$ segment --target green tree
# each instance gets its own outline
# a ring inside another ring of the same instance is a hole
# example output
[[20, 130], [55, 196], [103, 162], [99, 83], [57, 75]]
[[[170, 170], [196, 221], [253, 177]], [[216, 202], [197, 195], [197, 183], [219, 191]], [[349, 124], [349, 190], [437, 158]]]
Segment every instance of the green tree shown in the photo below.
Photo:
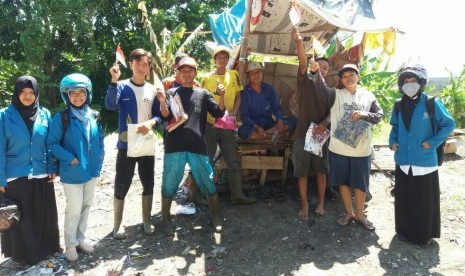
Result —
[[465, 128], [465, 108], [464, 110], [465, 102], [465, 66], [464, 66], [459, 76], [455, 77], [449, 70], [450, 78], [450, 84], [445, 86], [441, 94], [441, 98], [446, 107], [451, 114], [454, 118], [456, 122], [458, 128]]

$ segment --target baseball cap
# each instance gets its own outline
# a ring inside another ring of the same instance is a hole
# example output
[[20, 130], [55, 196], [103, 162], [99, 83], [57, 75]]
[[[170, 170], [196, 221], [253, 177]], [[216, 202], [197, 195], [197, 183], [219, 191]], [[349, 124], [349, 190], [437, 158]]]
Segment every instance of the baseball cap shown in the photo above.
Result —
[[179, 69], [184, 66], [189, 66], [195, 68], [193, 69], [197, 69], [197, 64], [195, 60], [193, 58], [189, 57], [185, 57], [179, 61], [178, 66], [177, 68]]
[[353, 64], [345, 64], [338, 72], [338, 77], [341, 78], [342, 78], [342, 74], [347, 71], [354, 71], [358, 74], [359, 74], [359, 70], [357, 65]]
[[218, 53], [223, 52], [227, 53], [229, 57], [231, 54], [231, 50], [227, 47], [223, 45], [219, 45], [215, 48], [213, 56], [215, 58]]
[[250, 71], [258, 69], [263, 70], [263, 68], [260, 62], [252, 62], [248, 63], [247, 67], [246, 72], [250, 72]]

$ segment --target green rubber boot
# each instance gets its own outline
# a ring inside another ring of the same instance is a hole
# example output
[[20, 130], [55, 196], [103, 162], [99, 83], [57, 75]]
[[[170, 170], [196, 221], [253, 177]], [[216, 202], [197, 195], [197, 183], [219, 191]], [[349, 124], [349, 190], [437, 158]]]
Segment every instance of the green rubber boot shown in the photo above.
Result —
[[209, 206], [209, 208], [212, 214], [212, 219], [213, 225], [215, 232], [222, 232], [223, 228], [223, 219], [220, 213], [219, 206], [219, 201], [217, 193], [216, 195], [212, 197], [208, 197], [207, 199]]
[[124, 200], [120, 200], [115, 197], [114, 200], [114, 222], [113, 235], [115, 239], [121, 240], [126, 238], [127, 237], [125, 232], [124, 229], [122, 229], [121, 225], [123, 212], [124, 208]]
[[234, 173], [230, 173], [229, 182], [228, 181], [230, 192], [230, 202], [232, 205], [243, 204], [253, 204], [257, 201], [254, 198], [248, 197], [243, 194], [242, 185], [242, 176], [241, 172], [232, 172]]
[[142, 215], [144, 232], [146, 235], [150, 235], [154, 234], [155, 230], [155, 227], [151, 224], [150, 220], [152, 207], [153, 198], [153, 194], [149, 195], [142, 195]]
[[171, 209], [172, 198], [170, 198], [162, 197], [162, 225], [163, 231], [166, 236], [173, 236], [175, 231], [174, 230], [174, 226], [171, 220], [170, 207]]

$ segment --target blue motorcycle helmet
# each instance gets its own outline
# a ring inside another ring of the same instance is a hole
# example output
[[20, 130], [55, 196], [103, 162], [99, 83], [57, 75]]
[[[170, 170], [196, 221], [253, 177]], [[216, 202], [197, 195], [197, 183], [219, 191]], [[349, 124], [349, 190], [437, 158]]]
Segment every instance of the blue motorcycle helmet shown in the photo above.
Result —
[[69, 104], [69, 91], [73, 91], [77, 89], [83, 89], [87, 91], [86, 100], [86, 104], [90, 105], [92, 100], [92, 84], [89, 78], [82, 74], [78, 73], [74, 73], [66, 76], [61, 80], [60, 85], [60, 93], [64, 103]]

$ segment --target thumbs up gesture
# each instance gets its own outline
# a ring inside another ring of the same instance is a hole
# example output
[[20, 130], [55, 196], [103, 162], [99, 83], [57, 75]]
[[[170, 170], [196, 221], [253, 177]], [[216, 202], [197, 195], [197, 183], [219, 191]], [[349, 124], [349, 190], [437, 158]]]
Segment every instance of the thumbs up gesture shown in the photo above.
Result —
[[226, 92], [224, 85], [220, 83], [220, 82], [217, 78], [217, 86], [216, 90], [214, 94], [217, 95], [224, 95]]

